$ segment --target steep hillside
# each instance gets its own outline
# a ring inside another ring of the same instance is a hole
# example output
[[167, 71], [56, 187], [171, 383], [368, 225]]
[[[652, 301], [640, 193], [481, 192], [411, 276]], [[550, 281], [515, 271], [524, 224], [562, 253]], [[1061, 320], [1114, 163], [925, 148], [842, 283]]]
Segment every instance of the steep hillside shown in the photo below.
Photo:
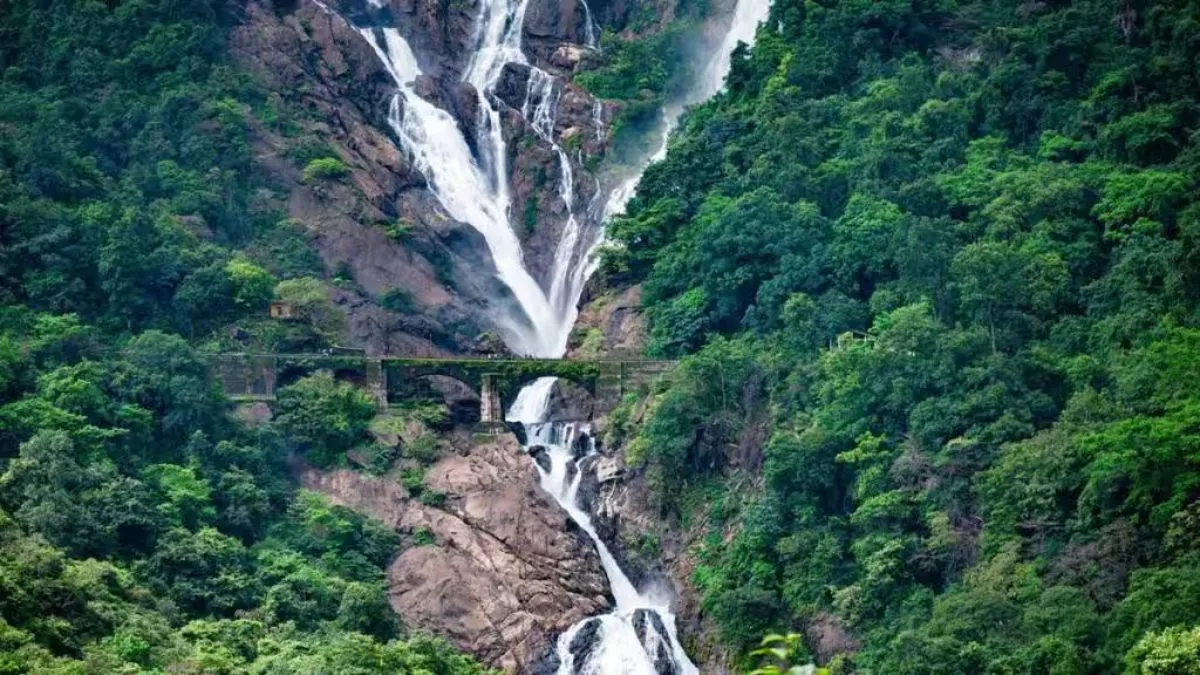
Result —
[[[372, 354], [461, 352], [496, 347], [494, 329], [514, 301], [477, 222], [458, 218], [448, 198], [398, 125], [424, 101], [443, 114], [468, 147], [470, 164], [507, 166], [489, 188], [510, 197], [528, 275], [548, 291], [563, 259], [584, 259], [590, 240], [563, 247], [573, 223], [594, 240], [611, 181], [602, 162], [627, 101], [594, 99], [573, 77], [609, 66], [600, 35], [614, 45], [666, 29], [674, 4], [637, 9], [626, 3], [554, 2], [533, 2], [515, 34], [526, 46], [486, 87], [464, 80], [487, 3], [393, 2], [91, 0], [80, 2], [11, 2], [0, 7], [0, 671], [7, 673], [483, 673], [485, 669], [440, 638], [512, 672], [526, 671], [560, 631], [611, 602], [593, 550], [537, 488], [536, 471], [510, 440], [463, 441], [444, 454], [433, 433], [410, 439], [394, 434], [368, 395], [322, 372], [280, 388], [275, 402], [236, 408], [213, 387], [203, 351], [310, 351], [357, 346]], [[402, 82], [394, 68], [398, 53], [379, 48], [389, 30], [412, 44], [420, 76]], [[503, 152], [487, 155], [488, 129], [497, 132]], [[482, 127], [483, 107], [497, 111], [496, 126]]]
[[[648, 170], [627, 217], [616, 221], [604, 267], [610, 285], [640, 283], [652, 353], [685, 356], [681, 369], [650, 400], [643, 424], [617, 426], [628, 440], [625, 453], [660, 513], [707, 532], [691, 548], [704, 616], [720, 630], [714, 648], [743, 653], [769, 631], [801, 632], [809, 655], [843, 673], [1185, 673], [1198, 661], [1193, 629], [1200, 621], [1198, 400], [1196, 395], [1200, 242], [1197, 63], [1200, 8], [1187, 2], [820, 3], [777, 0], [754, 48], [737, 53], [726, 94], [690, 113], [664, 161]], [[640, 407], [616, 417], [638, 420]]]

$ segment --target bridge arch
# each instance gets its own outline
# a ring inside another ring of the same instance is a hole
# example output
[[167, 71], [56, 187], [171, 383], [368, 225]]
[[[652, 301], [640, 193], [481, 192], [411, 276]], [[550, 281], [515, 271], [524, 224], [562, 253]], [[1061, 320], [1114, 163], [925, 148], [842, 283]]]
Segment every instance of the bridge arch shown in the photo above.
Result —
[[407, 401], [428, 399], [438, 401], [447, 407], [451, 421], [455, 424], [466, 425], [474, 424], [481, 421], [481, 389], [480, 384], [444, 374], [427, 374], [412, 374], [402, 381], [397, 377], [387, 377], [387, 398], [391, 405], [402, 405]]

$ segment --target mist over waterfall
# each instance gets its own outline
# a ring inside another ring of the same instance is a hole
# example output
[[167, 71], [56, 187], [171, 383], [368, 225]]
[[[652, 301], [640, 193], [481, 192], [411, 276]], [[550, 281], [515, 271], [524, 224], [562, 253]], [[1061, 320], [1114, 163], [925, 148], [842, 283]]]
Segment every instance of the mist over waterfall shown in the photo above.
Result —
[[739, 42], [753, 44], [756, 30], [759, 24], [767, 19], [770, 7], [770, 0], [738, 0], [730, 25], [716, 49], [703, 65], [695, 85], [676, 100], [668, 101], [662, 112], [658, 132], [658, 144], [655, 150], [647, 155], [634, 173], [625, 177], [612, 191], [603, 210], [603, 221], [623, 212], [627, 203], [631, 199], [646, 167], [666, 157], [670, 135], [688, 106], [707, 100], [722, 89], [731, 67], [730, 55]]
[[[770, 0], [739, 0], [728, 32], [704, 65], [693, 89], [664, 109], [659, 141], [636, 171], [583, 209], [576, 202], [576, 179], [569, 156], [556, 135], [556, 116], [565, 83], [528, 61], [520, 43], [528, 0], [482, 0], [473, 36], [474, 48], [461, 80], [473, 88], [478, 102], [474, 152], [455, 117], [417, 93], [416, 82], [422, 75], [417, 57], [395, 26], [356, 27], [398, 86], [390, 104], [388, 121], [402, 148], [426, 179], [431, 192], [449, 215], [479, 231], [487, 244], [499, 278], [511, 292], [514, 303], [495, 302], [493, 319], [511, 349], [518, 353], [553, 358], [564, 354], [583, 288], [595, 267], [594, 252], [603, 239], [603, 220], [624, 208], [646, 166], [665, 155], [669, 133], [686, 107], [719, 91], [729, 70], [729, 54], [738, 41], [752, 41], [756, 25], [765, 18]], [[584, 423], [552, 423], [545, 421], [554, 378], [542, 378], [520, 391], [506, 418], [525, 425], [529, 444], [545, 447], [544, 463], [537, 465], [541, 486], [593, 542], [607, 576], [616, 605], [609, 613], [584, 619], [559, 636], [554, 649], [560, 675], [689, 675], [699, 672], [680, 645], [669, 594], [634, 587], [576, 500], [583, 474], [576, 440], [590, 431]], [[513, 225], [513, 208], [501, 103], [495, 89], [507, 64], [518, 64], [529, 69], [524, 100], [518, 112], [539, 139], [553, 151], [558, 167], [557, 194], [567, 213], [547, 279], [540, 283], [527, 268], [522, 247]], [[585, 2], [585, 42], [594, 46], [597, 28]], [[600, 134], [603, 107], [597, 101], [593, 114]], [[369, 0], [380, 9], [386, 0]]]

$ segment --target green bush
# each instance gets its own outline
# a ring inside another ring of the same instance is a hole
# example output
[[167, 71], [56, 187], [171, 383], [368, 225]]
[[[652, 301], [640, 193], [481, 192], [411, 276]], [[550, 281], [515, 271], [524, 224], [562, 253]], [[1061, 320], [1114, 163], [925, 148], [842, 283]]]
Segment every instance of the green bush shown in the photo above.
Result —
[[420, 494], [419, 499], [422, 504], [436, 508], [440, 508], [444, 506], [447, 499], [446, 493], [435, 490], [423, 489]]
[[371, 396], [349, 384], [336, 382], [331, 373], [324, 371], [304, 378], [292, 385], [283, 387], [277, 392], [274, 424], [307, 451], [308, 460], [318, 467], [327, 467], [344, 462], [345, 452], [366, 439], [368, 426], [376, 413], [375, 403]]
[[401, 455], [400, 447], [376, 443], [372, 443], [360, 449], [367, 471], [374, 475], [382, 475], [388, 472]]
[[310, 161], [303, 169], [303, 178], [305, 182], [311, 182], [319, 180], [336, 180], [349, 175], [349, 167], [339, 159], [330, 157], [322, 157]]
[[405, 242], [412, 238], [414, 226], [411, 222], [403, 219], [397, 219], [386, 226], [385, 231], [388, 237], [394, 241]]
[[393, 288], [386, 291], [380, 299], [380, 305], [387, 310], [403, 314], [412, 314], [418, 309], [415, 301], [410, 294], [402, 289], [397, 288]]
[[414, 459], [423, 465], [428, 465], [434, 463], [441, 455], [441, 444], [438, 437], [433, 434], [424, 434], [410, 441], [404, 446], [403, 455], [408, 458]]
[[401, 473], [399, 481], [412, 495], [419, 495], [424, 491], [425, 487], [424, 483], [426, 475], [426, 470], [422, 468], [406, 468]]

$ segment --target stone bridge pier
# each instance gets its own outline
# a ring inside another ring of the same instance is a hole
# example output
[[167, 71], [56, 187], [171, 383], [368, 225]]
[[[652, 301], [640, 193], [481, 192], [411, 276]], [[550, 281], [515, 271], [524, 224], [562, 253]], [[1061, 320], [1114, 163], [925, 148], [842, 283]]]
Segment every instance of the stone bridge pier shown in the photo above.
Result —
[[503, 407], [498, 384], [495, 375], [490, 373], [482, 375], [482, 384], [480, 390], [480, 418], [482, 423], [503, 423], [505, 411]]

